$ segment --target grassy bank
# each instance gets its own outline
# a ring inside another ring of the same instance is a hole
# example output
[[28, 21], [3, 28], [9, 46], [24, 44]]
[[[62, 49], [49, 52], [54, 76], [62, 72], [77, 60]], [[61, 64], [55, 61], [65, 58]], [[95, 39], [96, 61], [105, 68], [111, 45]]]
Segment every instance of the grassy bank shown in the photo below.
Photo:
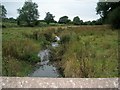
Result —
[[5, 24], [7, 27], [2, 29], [2, 75], [5, 76], [26, 76], [31, 73], [32, 69], [33, 71], [35, 67], [38, 62], [40, 62], [40, 58], [37, 56], [40, 50], [47, 48], [50, 45], [54, 38], [54, 34], [52, 33], [55, 33], [58, 27], [25, 27], [14, 27], [12, 24], [8, 23], [7, 24], [11, 25], [9, 26]]
[[2, 50], [3, 56], [2, 54], [3, 60], [3, 75], [8, 76], [27, 76], [35, 66], [37, 62], [41, 61], [40, 60], [37, 56], [37, 55], [40, 50], [45, 48], [49, 46], [54, 39], [54, 35], [58, 35], [61, 39], [59, 47], [55, 48], [48, 47], [51, 49], [51, 55], [50, 60], [53, 61], [65, 78], [66, 77], [118, 77], [118, 35], [117, 30], [113, 30], [111, 29], [107, 26], [82, 26], [78, 27], [74, 26], [74, 27], [69, 26], [65, 27], [66, 26], [60, 27], [62, 26], [56, 27], [57, 26], [53, 27], [31, 27], [33, 28], [25, 27], [16, 27], [4, 28], [2, 34], [3, 39], [2, 44]]
[[59, 36], [61, 37], [61, 45], [59, 48], [55, 48], [51, 54], [53, 55], [52, 60], [56, 61], [56, 65], [59, 66], [60, 71], [61, 70], [64, 77], [79, 77], [86, 78], [91, 77], [89, 78], [96, 77], [94, 78], [113, 77], [118, 77], [118, 32], [119, 31], [110, 29], [108, 26], [83, 26], [79, 27], [69, 27], [61, 32]]
[[2, 65], [2, 75], [5, 76], [26, 76], [34, 69], [37, 62], [40, 62], [40, 60], [37, 55], [40, 50], [44, 48], [45, 48], [46, 45], [48, 45], [49, 41], [47, 41], [45, 36], [44, 33], [47, 33], [44, 28], [37, 28], [21, 27], [10, 27], [8, 28], [3, 28], [2, 33], [2, 58], [3, 56]]

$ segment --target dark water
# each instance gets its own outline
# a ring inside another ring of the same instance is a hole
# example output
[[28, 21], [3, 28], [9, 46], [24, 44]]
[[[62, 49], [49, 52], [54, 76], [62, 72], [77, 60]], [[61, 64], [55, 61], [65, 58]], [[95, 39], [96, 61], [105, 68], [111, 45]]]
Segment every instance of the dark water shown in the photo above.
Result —
[[[47, 49], [46, 49], [42, 51], [41, 50], [38, 54], [38, 58], [39, 56], [41, 60], [39, 67], [40, 68], [38, 68], [31, 74], [28, 76], [35, 77], [60, 77], [60, 75], [57, 70], [56, 67], [51, 64], [50, 65], [49, 58], [49, 52], [51, 52]], [[54, 47], [58, 47], [58, 43], [56, 42], [55, 42], [51, 44], [53, 48]]]

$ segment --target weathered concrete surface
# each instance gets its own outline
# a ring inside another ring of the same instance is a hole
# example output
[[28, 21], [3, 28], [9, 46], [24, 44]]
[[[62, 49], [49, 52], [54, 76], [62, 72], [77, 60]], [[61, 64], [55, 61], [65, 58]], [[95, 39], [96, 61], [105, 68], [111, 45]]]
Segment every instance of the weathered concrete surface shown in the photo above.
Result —
[[30, 77], [4, 77], [0, 78], [1, 80], [2, 78], [2, 88], [118, 88], [118, 78], [46, 78]]

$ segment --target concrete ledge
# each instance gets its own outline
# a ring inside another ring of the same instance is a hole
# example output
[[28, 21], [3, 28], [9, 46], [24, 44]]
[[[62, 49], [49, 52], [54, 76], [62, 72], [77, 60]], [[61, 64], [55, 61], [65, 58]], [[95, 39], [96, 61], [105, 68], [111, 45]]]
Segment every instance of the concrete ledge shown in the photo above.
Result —
[[118, 88], [119, 84], [118, 82], [118, 78], [47, 78], [31, 77], [1, 77], [2, 88]]

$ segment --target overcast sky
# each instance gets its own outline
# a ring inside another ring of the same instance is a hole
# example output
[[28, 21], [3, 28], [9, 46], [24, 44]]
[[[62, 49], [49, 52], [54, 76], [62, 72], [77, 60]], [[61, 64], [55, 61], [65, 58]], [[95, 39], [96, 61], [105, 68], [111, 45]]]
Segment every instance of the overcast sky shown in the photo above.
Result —
[[[38, 8], [40, 16], [39, 20], [40, 19], [41, 20], [45, 18], [46, 12], [50, 12], [51, 13], [55, 16], [55, 20], [57, 20], [58, 21], [60, 17], [64, 16], [65, 15], [69, 17], [69, 20], [70, 18], [72, 21], [75, 16], [79, 16], [81, 20], [86, 21], [91, 20], [95, 20], [99, 18], [99, 15], [96, 15], [96, 11], [95, 9], [97, 5], [98, 0], [58, 0], [60, 1], [56, 0], [32, 0], [32, 1], [37, 3], [38, 4]], [[1, 3], [5, 6], [5, 7], [7, 10], [7, 17], [12, 17], [16, 18], [18, 16], [17, 9], [22, 7], [24, 3], [25, 0], [9, 0], [9, 3], [8, 0], [3, 0], [5, 1]]]

